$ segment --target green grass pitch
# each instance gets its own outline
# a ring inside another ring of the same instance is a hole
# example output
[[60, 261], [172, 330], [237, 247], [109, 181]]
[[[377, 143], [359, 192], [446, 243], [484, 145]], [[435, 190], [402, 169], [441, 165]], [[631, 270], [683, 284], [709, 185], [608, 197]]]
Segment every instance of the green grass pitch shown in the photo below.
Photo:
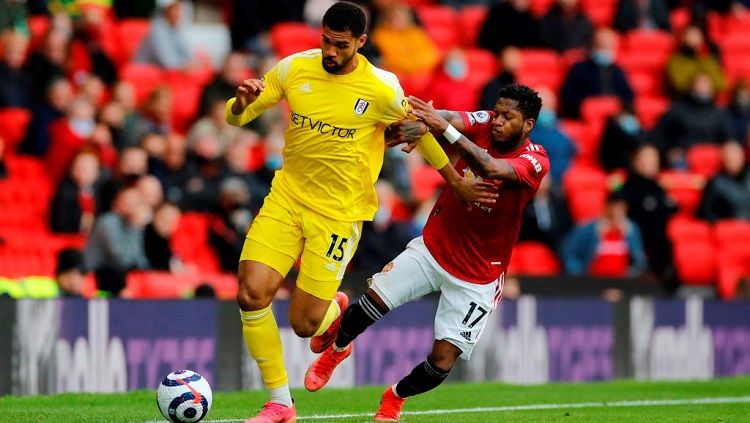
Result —
[[[579, 384], [553, 384], [530, 386], [516, 386], [490, 383], [458, 384], [447, 383], [433, 391], [408, 401], [404, 409], [403, 422], [593, 422], [750, 422], [750, 376], [706, 381], [660, 383], [627, 381]], [[125, 394], [66, 394], [53, 396], [17, 397], [0, 397], [0, 422], [164, 422], [155, 403], [155, 391], [139, 391]], [[294, 390], [299, 422], [368, 422], [376, 409], [383, 387], [365, 387], [350, 389], [332, 389], [311, 393], [301, 390]], [[268, 395], [263, 392], [216, 393], [214, 397], [213, 407], [204, 421], [237, 422], [254, 414]]]

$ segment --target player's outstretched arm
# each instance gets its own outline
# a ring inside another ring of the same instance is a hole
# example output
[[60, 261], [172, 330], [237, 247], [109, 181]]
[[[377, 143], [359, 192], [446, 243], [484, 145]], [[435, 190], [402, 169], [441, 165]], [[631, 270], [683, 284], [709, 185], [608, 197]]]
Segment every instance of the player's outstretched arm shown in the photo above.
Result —
[[[395, 122], [389, 126], [389, 136], [386, 141], [387, 147], [394, 147], [401, 144], [406, 144], [400, 150], [409, 153], [416, 147], [418, 142], [423, 135], [430, 131], [430, 128], [423, 122], [419, 120], [409, 119], [404, 119]], [[459, 112], [446, 110], [438, 110], [438, 113], [447, 121], [459, 131], [463, 131], [464, 127], [464, 122]]]
[[[469, 166], [483, 178], [487, 178], [503, 180], [518, 181], [518, 176], [515, 170], [507, 160], [494, 158], [486, 151], [472, 142], [461, 134], [452, 144]], [[409, 101], [413, 108], [412, 113], [426, 124], [431, 130], [443, 132], [451, 125], [442, 115], [429, 104], [418, 98], [410, 96]]]

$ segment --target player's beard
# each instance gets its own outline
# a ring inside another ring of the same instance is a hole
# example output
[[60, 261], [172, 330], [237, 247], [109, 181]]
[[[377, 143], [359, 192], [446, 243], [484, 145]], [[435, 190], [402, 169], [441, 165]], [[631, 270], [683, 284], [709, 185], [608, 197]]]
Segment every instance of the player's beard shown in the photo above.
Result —
[[496, 150], [500, 152], [509, 152], [515, 150], [522, 143], [525, 138], [524, 133], [521, 128], [519, 131], [511, 135], [505, 140], [497, 140], [493, 138], [493, 144]]
[[[325, 71], [332, 74], [335, 74], [345, 67], [349, 62], [353, 59], [357, 52], [356, 49], [352, 54], [352, 55], [348, 57], [339, 64], [332, 59], [328, 59], [324, 57], [322, 60], [322, 65]], [[331, 64], [327, 64], [326, 60], [330, 60]]]

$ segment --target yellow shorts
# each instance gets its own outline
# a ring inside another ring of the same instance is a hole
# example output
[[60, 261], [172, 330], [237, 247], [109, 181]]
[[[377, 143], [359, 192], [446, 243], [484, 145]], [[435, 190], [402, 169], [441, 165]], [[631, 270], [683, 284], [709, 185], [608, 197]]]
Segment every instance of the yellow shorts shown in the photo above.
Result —
[[331, 300], [337, 291], [348, 265], [356, 250], [362, 230], [362, 222], [345, 222], [331, 219], [312, 210], [289, 196], [272, 191], [265, 199], [264, 204], [249, 229], [242, 252], [240, 260], [252, 260], [267, 264], [285, 277], [297, 259], [301, 257], [301, 268], [296, 284], [301, 289], [321, 299]]

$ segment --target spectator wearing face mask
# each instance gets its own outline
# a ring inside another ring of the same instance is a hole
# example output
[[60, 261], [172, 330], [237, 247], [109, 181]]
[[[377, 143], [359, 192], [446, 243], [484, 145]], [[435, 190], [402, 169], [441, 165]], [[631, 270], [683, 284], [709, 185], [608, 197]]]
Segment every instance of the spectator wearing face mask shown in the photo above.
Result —
[[617, 96], [625, 106], [633, 103], [634, 93], [623, 70], [615, 62], [615, 54], [618, 42], [616, 33], [608, 28], [602, 28], [595, 31], [592, 47], [586, 60], [574, 64], [569, 71], [561, 88], [561, 98], [563, 105], [563, 113], [565, 117], [576, 118], [580, 117], [580, 105], [587, 98], [597, 96]]
[[659, 120], [650, 135], [650, 139], [659, 147], [662, 153], [666, 155], [666, 162], [673, 168], [686, 168], [686, 152], [691, 146], [701, 143], [724, 143], [732, 138], [732, 130], [731, 121], [726, 110], [716, 104], [714, 98], [715, 93], [711, 77], [707, 74], [699, 73], [694, 76], [689, 95], [682, 99], [674, 101], [672, 105]]
[[693, 80], [697, 74], [704, 74], [710, 77], [714, 90], [719, 93], [724, 90], [726, 83], [724, 73], [715, 50], [707, 41], [702, 30], [696, 26], [689, 26], [684, 29], [679, 47], [675, 53], [670, 57], [667, 66], [667, 78], [671, 91], [675, 97], [681, 97], [690, 94]]
[[542, 100], [542, 107], [535, 125], [529, 137], [536, 143], [542, 145], [545, 149], [550, 159], [550, 170], [549, 174], [555, 187], [560, 187], [563, 176], [568, 169], [576, 153], [576, 148], [571, 139], [566, 135], [561, 130], [556, 111], [557, 107], [557, 98], [554, 92], [545, 86], [538, 89], [539, 95]]
[[609, 171], [628, 168], [630, 158], [637, 148], [645, 142], [645, 134], [638, 119], [631, 107], [626, 107], [608, 118], [602, 136], [599, 146], [599, 160], [605, 170]]
[[450, 110], [475, 110], [478, 100], [479, 92], [475, 89], [471, 89], [467, 86], [466, 82], [469, 70], [463, 50], [456, 48], [449, 51], [446, 55], [441, 65], [434, 73], [431, 81], [429, 85], [429, 97], [434, 103], [435, 107]]
[[486, 18], [481, 28], [477, 43], [479, 47], [498, 53], [507, 46], [515, 46], [521, 48], [540, 47], [539, 22], [530, 11], [531, 0], [509, 0], [495, 3], [490, 7]]

